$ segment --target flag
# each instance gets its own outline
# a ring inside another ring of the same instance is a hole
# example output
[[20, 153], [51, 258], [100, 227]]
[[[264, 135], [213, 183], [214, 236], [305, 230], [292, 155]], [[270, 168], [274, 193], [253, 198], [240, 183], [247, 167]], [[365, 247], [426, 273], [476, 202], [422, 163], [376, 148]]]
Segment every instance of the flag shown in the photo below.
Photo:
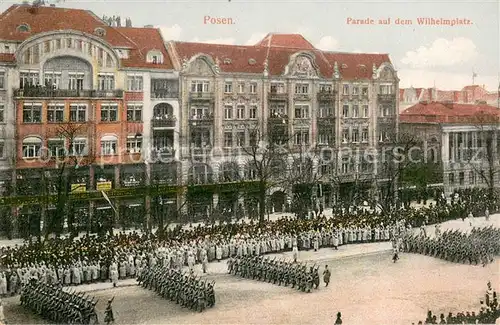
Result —
[[117, 212], [117, 211], [112, 203], [109, 198], [104, 191], [101, 191], [102, 194], [105, 200], [109, 203], [111, 207], [114, 211], [116, 214]]

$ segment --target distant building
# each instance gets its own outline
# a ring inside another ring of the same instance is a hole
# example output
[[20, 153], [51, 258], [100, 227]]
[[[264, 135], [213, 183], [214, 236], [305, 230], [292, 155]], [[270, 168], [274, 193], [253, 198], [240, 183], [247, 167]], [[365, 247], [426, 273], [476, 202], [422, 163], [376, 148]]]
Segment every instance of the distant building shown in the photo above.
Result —
[[[450, 102], [427, 102], [423, 101], [406, 109], [400, 115], [400, 133], [413, 133], [424, 141], [427, 152], [425, 156], [428, 161], [437, 161], [442, 163], [443, 183], [446, 193], [451, 193], [455, 189], [471, 187], [488, 187], [491, 183], [500, 186], [500, 109], [486, 104], [458, 104]], [[489, 172], [490, 168], [495, 171], [491, 179]]]
[[468, 104], [473, 104], [482, 103], [498, 107], [499, 103], [499, 94], [498, 90], [492, 91], [487, 91], [484, 86], [476, 85], [470, 85], [458, 90], [440, 90], [434, 87], [432, 88], [416, 88], [412, 87], [408, 88], [400, 88], [399, 93], [400, 111], [404, 111], [405, 109], [422, 101], [435, 101], [439, 102], [448, 101], [455, 103]]

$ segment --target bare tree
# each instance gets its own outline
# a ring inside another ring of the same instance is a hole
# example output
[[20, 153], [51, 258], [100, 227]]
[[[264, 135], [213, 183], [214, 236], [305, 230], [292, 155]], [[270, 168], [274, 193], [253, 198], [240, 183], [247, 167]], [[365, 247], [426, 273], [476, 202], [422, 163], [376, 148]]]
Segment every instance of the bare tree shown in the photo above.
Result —
[[472, 147], [460, 148], [462, 152], [460, 154], [462, 158], [466, 157], [465, 161], [487, 186], [488, 190], [488, 196], [489, 204], [492, 204], [496, 196], [495, 192], [497, 183], [495, 179], [500, 173], [500, 133], [499, 129], [500, 121], [500, 114], [489, 113], [483, 112], [479, 112], [474, 115], [472, 119], [477, 131], [477, 143], [472, 145]]

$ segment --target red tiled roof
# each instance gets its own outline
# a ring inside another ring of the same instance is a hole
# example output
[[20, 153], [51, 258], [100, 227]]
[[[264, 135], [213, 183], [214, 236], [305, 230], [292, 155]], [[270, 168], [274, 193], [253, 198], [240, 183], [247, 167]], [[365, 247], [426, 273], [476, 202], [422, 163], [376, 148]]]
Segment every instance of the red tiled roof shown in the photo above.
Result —
[[484, 115], [482, 116], [496, 117], [498, 120], [483, 119], [479, 121], [489, 120], [491, 122], [496, 121], [500, 121], [500, 109], [486, 104], [462, 104], [439, 102], [421, 102], [408, 108], [400, 113], [400, 121], [403, 123], [478, 123], [478, 116]]
[[[106, 29], [106, 34], [103, 38], [113, 46], [122, 47], [134, 47], [134, 44], [121, 34], [114, 28], [109, 26], [99, 18], [91, 12], [86, 10], [51, 7], [35, 7], [28, 5], [13, 5], [0, 16], [0, 39], [14, 41], [22, 41], [36, 34], [46, 32], [60, 30], [77, 30], [85, 33], [94, 34], [95, 28], [100, 27]], [[19, 25], [26, 24], [30, 27], [30, 32], [23, 32], [18, 30]]]
[[[117, 27], [116, 29], [122, 34], [132, 41], [136, 45], [135, 48], [130, 51], [129, 59], [122, 59], [123, 64], [128, 67], [145, 68], [150, 68], [173, 69], [173, 65], [162, 38], [160, 31], [155, 28], [145, 28], [123, 27]], [[164, 59], [163, 64], [146, 63], [146, 58], [149, 51], [158, 49], [163, 55]]]
[[[281, 34], [269, 34], [260, 42], [254, 46], [227, 45], [217, 44], [182, 42], [171, 42], [179, 60], [189, 59], [198, 54], [205, 54], [211, 57], [214, 61], [220, 60], [220, 71], [232, 73], [240, 72], [247, 73], [264, 73], [264, 63], [267, 58], [269, 73], [273, 76], [283, 75], [291, 56], [302, 50], [312, 55], [319, 71], [320, 75], [326, 78], [332, 78], [335, 62], [343, 79], [371, 79], [373, 63], [378, 67], [385, 62], [391, 62], [387, 54], [368, 54], [326, 52], [313, 48], [301, 35]], [[284, 39], [294, 40], [291, 47], [285, 47]], [[301, 44], [297, 35], [309, 45], [302, 44], [303, 48], [297, 47]], [[230, 59], [231, 63], [225, 64], [223, 59]], [[254, 64], [248, 63], [251, 59], [255, 60]]]
[[302, 49], [313, 50], [315, 49], [313, 45], [305, 39], [302, 35], [298, 34], [285, 34], [269, 33], [258, 43], [254, 46], [275, 47], [279, 47], [291, 49], [291, 48], [296, 49]]
[[15, 62], [14, 54], [2, 53], [0, 53], [0, 62]]
[[416, 98], [419, 99], [420, 99], [421, 93], [422, 95], [423, 88], [415, 88], [416, 92]]

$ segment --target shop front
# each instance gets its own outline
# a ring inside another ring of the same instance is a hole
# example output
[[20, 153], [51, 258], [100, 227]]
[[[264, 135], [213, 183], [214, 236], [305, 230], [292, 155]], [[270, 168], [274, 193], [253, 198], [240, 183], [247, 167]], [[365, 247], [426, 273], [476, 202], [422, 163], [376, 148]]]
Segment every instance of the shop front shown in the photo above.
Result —
[[71, 201], [69, 205], [68, 210], [67, 228], [69, 232], [83, 232], [90, 231], [91, 227], [90, 213], [89, 206], [89, 201]]
[[94, 175], [94, 181], [95, 187], [97, 191], [108, 191], [115, 188], [115, 166], [105, 165], [107, 166], [100, 166], [95, 168]]
[[45, 193], [43, 186], [43, 171], [40, 169], [21, 169], [16, 171], [16, 194], [24, 196], [39, 195]]
[[151, 224], [152, 228], [155, 228], [163, 226], [169, 223], [178, 221], [177, 200], [175, 196], [163, 195], [151, 197]]
[[41, 234], [42, 223], [41, 222], [41, 213], [42, 207], [39, 205], [32, 205], [28, 206], [23, 206], [19, 209], [18, 218], [18, 228], [19, 234], [21, 238], [28, 239], [34, 236], [38, 238]]
[[204, 220], [208, 220], [212, 217], [213, 213], [213, 201], [214, 191], [206, 186], [200, 185], [202, 186], [194, 186], [188, 187], [188, 190], [186, 194], [186, 200], [188, 215], [188, 221], [192, 222], [196, 222]]
[[132, 164], [130, 165], [121, 165], [120, 177], [121, 187], [134, 187], [141, 186], [145, 185], [145, 164]]
[[94, 209], [92, 217], [90, 219], [90, 233], [104, 234], [110, 231], [114, 227], [115, 223], [115, 213], [113, 209], [109, 203], [105, 200], [99, 200], [94, 202]]
[[131, 198], [127, 199], [122, 199], [119, 206], [119, 211], [120, 217], [119, 224], [121, 228], [126, 229], [144, 229], [146, 222], [145, 218], [146, 210], [145, 212], [144, 198]]

